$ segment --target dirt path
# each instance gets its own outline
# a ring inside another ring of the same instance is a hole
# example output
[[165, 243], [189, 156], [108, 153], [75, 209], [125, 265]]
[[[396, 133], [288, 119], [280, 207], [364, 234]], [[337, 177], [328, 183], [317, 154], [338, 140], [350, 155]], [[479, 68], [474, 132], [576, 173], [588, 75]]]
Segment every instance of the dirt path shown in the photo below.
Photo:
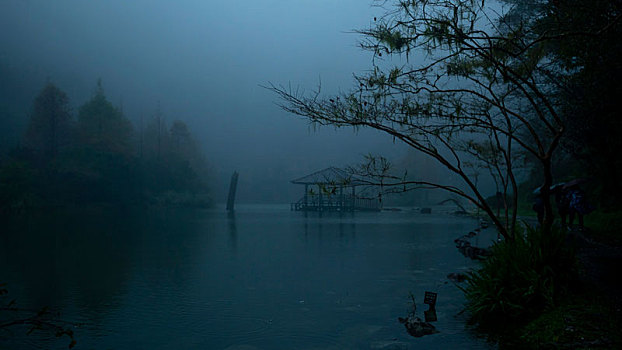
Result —
[[609, 245], [589, 238], [584, 232], [578, 229], [572, 229], [569, 234], [569, 238], [575, 241], [577, 249], [577, 256], [581, 270], [581, 277], [583, 281], [597, 289], [596, 292], [610, 298], [618, 308], [622, 307], [622, 279], [621, 275], [622, 265], [622, 247]]

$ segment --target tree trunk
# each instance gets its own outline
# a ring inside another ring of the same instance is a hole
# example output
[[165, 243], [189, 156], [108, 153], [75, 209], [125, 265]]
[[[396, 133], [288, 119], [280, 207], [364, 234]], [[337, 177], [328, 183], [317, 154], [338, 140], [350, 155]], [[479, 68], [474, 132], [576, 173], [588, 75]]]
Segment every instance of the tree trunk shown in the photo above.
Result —
[[546, 157], [541, 159], [543, 170], [544, 181], [540, 190], [544, 207], [544, 217], [542, 225], [542, 229], [546, 232], [550, 232], [554, 220], [554, 216], [552, 204], [550, 198], [550, 189], [552, 185], [552, 180], [553, 178], [552, 173], [551, 158]]

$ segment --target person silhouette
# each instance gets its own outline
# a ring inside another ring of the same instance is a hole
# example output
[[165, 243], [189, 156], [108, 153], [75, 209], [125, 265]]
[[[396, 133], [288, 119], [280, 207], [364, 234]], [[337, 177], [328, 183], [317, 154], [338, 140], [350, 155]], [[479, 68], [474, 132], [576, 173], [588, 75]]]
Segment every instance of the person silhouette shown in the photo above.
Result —
[[561, 227], [566, 228], [567, 223], [567, 219], [569, 212], [569, 206], [570, 202], [567, 195], [567, 191], [565, 190], [563, 185], [557, 185], [552, 188], [551, 191], [555, 196], [555, 200], [557, 208], [558, 213], [561, 219]]
[[578, 218], [580, 228], [584, 228], [584, 215], [588, 214], [594, 209], [588, 202], [584, 191], [578, 186], [574, 186], [567, 188], [566, 199], [568, 202], [569, 226], [572, 226], [574, 221], [575, 216], [579, 217]]

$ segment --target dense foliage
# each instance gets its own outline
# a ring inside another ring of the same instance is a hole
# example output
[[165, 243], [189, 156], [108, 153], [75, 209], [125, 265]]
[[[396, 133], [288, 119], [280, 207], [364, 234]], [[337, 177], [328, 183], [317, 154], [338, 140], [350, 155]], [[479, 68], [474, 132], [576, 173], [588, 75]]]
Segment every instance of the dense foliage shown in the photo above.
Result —
[[622, 169], [622, 162], [617, 153], [622, 146], [619, 102], [622, 97], [622, 90], [618, 82], [622, 76], [622, 65], [619, 59], [622, 49], [619, 38], [622, 33], [621, 15], [622, 1], [600, 0], [593, 1], [581, 0], [547, 1], [535, 0], [505, 0], [511, 7], [506, 16], [509, 22], [531, 27], [535, 34], [548, 39], [538, 49], [546, 53], [552, 68], [548, 73], [556, 78], [561, 86], [559, 102], [566, 127], [565, 136], [562, 140], [563, 152], [554, 160], [558, 181], [563, 181], [565, 176], [585, 176], [595, 179], [593, 189], [602, 209], [609, 211], [619, 209], [622, 204], [622, 190], [619, 179]]
[[622, 126], [619, 103], [622, 97], [622, 87], [619, 82], [622, 77], [622, 62], [620, 58], [622, 51], [622, 43], [619, 39], [622, 34], [621, 12], [622, 8], [622, 1], [600, 0], [596, 1], [574, 0], [560, 2], [557, 17], [563, 19], [562, 25], [573, 28], [580, 28], [584, 31], [597, 33], [597, 35], [582, 35], [567, 41], [561, 42], [556, 51], [556, 58], [574, 73], [569, 80], [569, 88], [564, 97], [565, 113], [568, 123], [568, 133], [564, 143], [564, 148], [570, 156], [568, 162], [579, 162], [581, 175], [596, 179], [595, 184], [599, 204], [606, 210], [620, 209], [622, 205], [622, 187], [619, 182], [622, 171], [622, 159], [619, 155], [619, 150], [622, 146]]
[[80, 205], [88, 203], [153, 203], [201, 206], [210, 204], [206, 181], [207, 169], [206, 162], [184, 121], [176, 120], [169, 129], [159, 112], [146, 129], [137, 131], [122, 111], [107, 100], [100, 82], [93, 97], [80, 107], [76, 119], [71, 115], [66, 94], [49, 82], [34, 100], [30, 121], [20, 146], [12, 150], [0, 168], [0, 211], [13, 211], [35, 206], [64, 205]]
[[574, 252], [567, 244], [565, 231], [554, 229], [547, 233], [542, 230], [528, 227], [524, 234], [518, 234], [513, 242], [503, 241], [495, 244], [492, 248], [492, 255], [483, 262], [481, 268], [469, 275], [465, 291], [472, 320], [484, 326], [507, 325], [508, 322], [520, 322], [536, 316], [548, 307], [554, 306], [557, 299], [568, 286], [576, 272]]

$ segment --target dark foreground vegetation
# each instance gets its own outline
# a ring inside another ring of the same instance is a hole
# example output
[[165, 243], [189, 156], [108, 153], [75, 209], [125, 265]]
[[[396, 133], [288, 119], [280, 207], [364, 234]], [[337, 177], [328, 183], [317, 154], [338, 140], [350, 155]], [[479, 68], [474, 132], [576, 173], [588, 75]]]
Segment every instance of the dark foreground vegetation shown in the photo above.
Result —
[[519, 322], [535, 315], [549, 305], [553, 305], [555, 300], [563, 293], [576, 271], [574, 254], [565, 243], [565, 234], [556, 228], [549, 233], [528, 227], [525, 234], [520, 233], [512, 244], [501, 242], [492, 247], [492, 255], [484, 260], [480, 269], [470, 274], [465, 291], [469, 300], [468, 307], [472, 320], [486, 327], [495, 327], [501, 319], [505, 322]]
[[[72, 328], [77, 325], [60, 320], [58, 314], [51, 311], [46, 308], [35, 310], [25, 309], [18, 307], [16, 300], [8, 298], [9, 292], [4, 283], [0, 283], [0, 333], [7, 334], [11, 334], [10, 332], [18, 328], [26, 334], [30, 334], [36, 331], [47, 332], [54, 335], [58, 338], [65, 337], [69, 337], [69, 349], [73, 348], [77, 343], [74, 337], [74, 333]], [[9, 299], [10, 301], [4, 300]]]
[[622, 262], [622, 249], [605, 245], [585, 236], [586, 231], [574, 228], [568, 232], [555, 227], [550, 233], [528, 227], [514, 242], [501, 241], [492, 247], [492, 256], [483, 261], [480, 269], [469, 274], [466, 279], [466, 285], [463, 289], [468, 301], [466, 309], [469, 313], [471, 322], [479, 332], [485, 333], [490, 340], [499, 343], [501, 348], [536, 349], [600, 349], [617, 348], [622, 345], [620, 330], [622, 325], [621, 300], [619, 294], [622, 289], [615, 272], [615, 266]]
[[67, 95], [53, 83], [48, 83], [41, 91], [33, 102], [27, 128], [19, 145], [0, 158], [0, 212], [18, 212], [31, 208], [51, 206], [81, 206], [87, 204], [150, 204], [204, 206], [210, 205], [207, 186], [207, 164], [185, 122], [176, 119], [169, 127], [159, 111], [143, 125], [134, 126], [121, 110], [107, 100], [100, 81], [92, 98], [79, 107], [76, 115], [72, 114]]

